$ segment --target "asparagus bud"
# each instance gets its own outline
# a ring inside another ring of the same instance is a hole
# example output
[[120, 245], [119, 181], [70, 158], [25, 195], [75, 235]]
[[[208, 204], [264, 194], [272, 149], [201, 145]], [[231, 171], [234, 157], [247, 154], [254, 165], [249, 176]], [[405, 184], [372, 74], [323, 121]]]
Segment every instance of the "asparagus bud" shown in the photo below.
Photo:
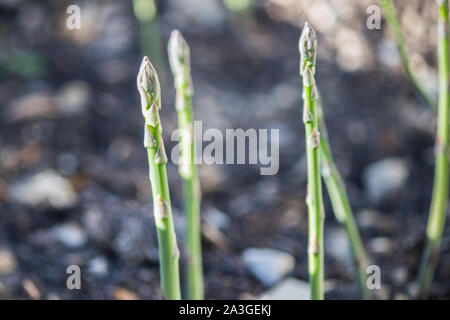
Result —
[[306, 65], [310, 64], [312, 68], [313, 73], [315, 73], [315, 69], [317, 52], [317, 37], [315, 32], [308, 22], [305, 22], [304, 28], [302, 32], [301, 36], [299, 40], [299, 49], [301, 57], [300, 64], [300, 74], [303, 75]]
[[190, 50], [188, 45], [186, 41], [178, 30], [174, 30], [171, 34], [168, 44], [168, 48], [169, 62], [171, 69], [174, 75], [175, 89], [184, 89], [185, 93], [191, 95], [193, 94], [192, 81], [191, 77], [190, 56]]
[[159, 81], [158, 76], [153, 66], [147, 56], [145, 56], [142, 61], [138, 74], [137, 79], [137, 87], [140, 94], [141, 98], [142, 111], [145, 117], [145, 111], [149, 109], [149, 106], [156, 105], [159, 110], [161, 107], [161, 100], [160, 85]]

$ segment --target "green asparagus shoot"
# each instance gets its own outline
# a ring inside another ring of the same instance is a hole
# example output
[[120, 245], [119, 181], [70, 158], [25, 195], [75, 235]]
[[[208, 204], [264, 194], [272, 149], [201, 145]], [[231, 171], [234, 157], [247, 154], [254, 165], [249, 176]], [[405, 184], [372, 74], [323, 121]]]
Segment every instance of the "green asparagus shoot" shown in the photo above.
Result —
[[300, 73], [303, 78], [303, 120], [305, 128], [307, 167], [307, 195], [306, 202], [308, 209], [308, 268], [310, 280], [311, 292], [311, 300], [320, 300], [324, 298], [323, 284], [324, 280], [324, 261], [323, 244], [324, 214], [322, 190], [320, 171], [320, 152], [319, 147], [320, 143], [319, 120], [316, 105], [316, 87], [314, 75], [317, 52], [317, 38], [315, 32], [311, 26], [306, 22], [299, 41], [300, 61]]
[[415, 76], [411, 69], [410, 62], [407, 52], [406, 48], [405, 43], [401, 29], [400, 24], [397, 17], [397, 11], [393, 2], [393, 0], [381, 0], [381, 5], [386, 15], [386, 20], [389, 26], [393, 33], [395, 42], [404, 68], [406, 73], [413, 85], [418, 95], [423, 101], [427, 105], [434, 110], [436, 110], [436, 106], [432, 99], [429, 96], [426, 91], [421, 85]]
[[449, 132], [448, 123], [450, 99], [449, 90], [450, 79], [449, 50], [449, 0], [437, 0], [438, 10], [438, 58], [439, 80], [439, 99], [437, 117], [437, 127], [435, 147], [435, 167], [433, 191], [431, 204], [426, 233], [426, 246], [422, 256], [419, 272], [419, 283], [420, 287], [419, 294], [421, 298], [426, 298], [429, 292], [438, 260], [441, 241], [446, 219], [449, 182], [448, 154]]
[[153, 199], [153, 209], [158, 241], [160, 265], [161, 285], [164, 298], [171, 300], [177, 300], [181, 299], [180, 289], [179, 268], [179, 254], [173, 222], [169, 189], [166, 170], [167, 159], [162, 134], [162, 128], [158, 110], [161, 109], [161, 95], [160, 86], [157, 74], [149, 59], [145, 56], [142, 61], [137, 78], [137, 87], [140, 94], [142, 113], [145, 119], [144, 134], [144, 146], [147, 150], [149, 166], [149, 174]]
[[185, 253], [187, 266], [186, 269], [186, 275], [188, 299], [196, 300], [200, 300], [204, 298], [203, 274], [201, 244], [201, 222], [200, 213], [201, 193], [197, 170], [194, 160], [195, 153], [193, 131], [193, 114], [192, 101], [193, 91], [190, 66], [190, 52], [188, 44], [178, 30], [174, 30], [170, 37], [168, 45], [168, 50], [170, 66], [173, 74], [176, 92], [176, 107], [178, 122], [180, 133], [180, 157], [179, 172], [183, 182], [184, 203], [186, 220]]

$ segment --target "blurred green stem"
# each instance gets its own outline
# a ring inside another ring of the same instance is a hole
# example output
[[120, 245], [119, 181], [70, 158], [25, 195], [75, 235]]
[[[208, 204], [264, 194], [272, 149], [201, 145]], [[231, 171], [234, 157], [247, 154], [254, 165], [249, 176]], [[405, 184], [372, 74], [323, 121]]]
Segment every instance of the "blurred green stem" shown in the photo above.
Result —
[[320, 144], [322, 171], [322, 175], [332, 204], [333, 210], [338, 221], [345, 227], [351, 247], [357, 270], [359, 288], [363, 299], [370, 299], [371, 296], [366, 284], [367, 276], [367, 270], [368, 260], [354, 217], [343, 180], [335, 164], [329, 142], [326, 125], [324, 119], [323, 110], [320, 97], [319, 96], [316, 103], [319, 120], [319, 126], [321, 135], [320, 140]]
[[158, 16], [157, 13], [157, 8], [154, 0], [133, 0], [133, 5], [134, 13], [139, 24], [140, 43], [141, 45], [142, 55], [149, 56], [153, 64], [160, 72], [160, 74], [164, 67], [163, 58], [163, 50]]
[[448, 190], [448, 180], [449, 176], [448, 167], [448, 125], [450, 95], [449, 91], [450, 79], [449, 50], [449, 29], [448, 0], [437, 0], [438, 8], [438, 56], [439, 78], [439, 101], [437, 119], [437, 128], [435, 150], [435, 169], [433, 191], [426, 235], [427, 235], [426, 246], [423, 254], [419, 272], [420, 298], [426, 298], [429, 292], [438, 260], [441, 241], [447, 212]]
[[419, 96], [428, 106], [434, 110], [436, 110], [436, 106], [432, 99], [428, 95], [424, 89], [420, 84], [411, 69], [408, 55], [405, 46], [403, 35], [401, 29], [400, 24], [397, 17], [397, 12], [393, 0], [380, 0], [382, 6], [386, 16], [386, 20], [393, 33], [395, 42], [403, 65], [406, 72], [416, 91]]
[[183, 180], [183, 188], [186, 223], [185, 249], [187, 266], [186, 269], [186, 275], [188, 299], [195, 300], [204, 300], [203, 270], [202, 263], [201, 234], [201, 224], [200, 211], [201, 197], [200, 184], [197, 173], [197, 168], [195, 164], [195, 156], [192, 101], [193, 91], [190, 63], [190, 51], [187, 43], [178, 30], [174, 30], [170, 37], [168, 47], [170, 67], [173, 73], [176, 92], [176, 108], [180, 133], [180, 154], [179, 173]]

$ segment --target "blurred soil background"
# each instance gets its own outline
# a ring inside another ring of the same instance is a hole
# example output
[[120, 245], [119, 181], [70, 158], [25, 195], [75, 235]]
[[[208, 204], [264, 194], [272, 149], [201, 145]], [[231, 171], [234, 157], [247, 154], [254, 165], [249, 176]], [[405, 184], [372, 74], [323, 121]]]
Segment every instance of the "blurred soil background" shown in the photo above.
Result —
[[[177, 144], [169, 139], [176, 126], [173, 84], [165, 50], [171, 30], [178, 27], [191, 46], [196, 121], [203, 120], [203, 128], [265, 128], [280, 129], [280, 170], [276, 176], [261, 176], [257, 165], [201, 165], [204, 265], [207, 299], [249, 299], [266, 296], [268, 290], [277, 297], [307, 298], [307, 214], [305, 205], [306, 177], [299, 68], [298, 37], [307, 19], [318, 32], [319, 49], [317, 81], [323, 97], [325, 115], [337, 164], [345, 179], [362, 237], [373, 263], [381, 267], [382, 288], [375, 292], [378, 299], [408, 299], [414, 295], [417, 268], [423, 246], [433, 178], [433, 148], [435, 120], [433, 112], [419, 101], [406, 77], [390, 33], [383, 19], [380, 31], [366, 28], [367, 8], [378, 2], [370, 0], [262, 0], [258, 1], [182, 0], [156, 1], [156, 12], [150, 6], [136, 12], [142, 18], [149, 18], [144, 36], [155, 40], [141, 47], [141, 32], [130, 1], [0, 0], [0, 297], [6, 299], [160, 299], [157, 249], [146, 155], [142, 145], [143, 124], [135, 78], [144, 51], [156, 65], [162, 86], [162, 120], [168, 153]], [[396, 1], [415, 73], [434, 98], [437, 94], [435, 2], [431, 1]], [[326, 195], [325, 247], [326, 299], [358, 299], [347, 235], [335, 219]], [[431, 298], [450, 299], [450, 232], [447, 226]], [[178, 241], [183, 246], [182, 186], [175, 164], [167, 165]], [[66, 289], [66, 267], [73, 264], [82, 267], [82, 290]], [[66, 8], [73, 3], [81, 7], [81, 30], [68, 30]]]

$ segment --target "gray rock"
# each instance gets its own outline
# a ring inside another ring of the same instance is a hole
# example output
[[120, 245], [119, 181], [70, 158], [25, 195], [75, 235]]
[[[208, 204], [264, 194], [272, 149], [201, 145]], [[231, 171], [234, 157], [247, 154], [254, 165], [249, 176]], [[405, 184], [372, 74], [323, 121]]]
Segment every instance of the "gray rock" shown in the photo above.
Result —
[[58, 108], [62, 113], [70, 115], [81, 113], [87, 106], [91, 99], [91, 93], [90, 89], [89, 84], [83, 81], [73, 81], [65, 84], [59, 91], [56, 95], [56, 100], [58, 104]]
[[0, 248], [0, 275], [4, 275], [9, 274], [15, 271], [17, 266], [17, 261], [15, 256], [10, 250], [6, 248], [2, 248], [1, 250]]
[[259, 296], [259, 299], [266, 300], [310, 300], [310, 288], [309, 283], [293, 278], [287, 278], [277, 285], [271, 289], [264, 293]]
[[249, 248], [242, 253], [242, 257], [245, 264], [250, 271], [263, 283], [268, 286], [275, 284], [287, 274], [293, 270], [294, 264], [294, 258], [288, 253], [277, 250], [265, 248]]
[[394, 193], [404, 185], [409, 175], [409, 170], [407, 162], [401, 158], [394, 157], [390, 158], [386, 158], [369, 165], [364, 169], [363, 176], [363, 180], [368, 198], [375, 203], [379, 202], [385, 197]]
[[77, 202], [77, 195], [71, 183], [65, 178], [51, 170], [38, 173], [28, 179], [15, 183], [10, 189], [10, 195], [16, 201], [32, 207], [37, 207], [46, 209], [50, 208], [55, 209], [64, 209], [72, 207]]
[[85, 232], [79, 224], [73, 222], [69, 222], [53, 227], [51, 231], [52, 236], [58, 241], [70, 248], [77, 248], [81, 247], [86, 244], [87, 240], [87, 236]]
[[95, 257], [88, 261], [88, 268], [89, 272], [96, 276], [100, 278], [105, 277], [108, 273], [108, 262], [106, 258], [102, 256], [97, 256], [99, 257]]
[[399, 285], [403, 284], [407, 281], [408, 275], [408, 269], [405, 267], [399, 267], [392, 271], [392, 279], [395, 284]]
[[326, 234], [325, 243], [325, 254], [331, 256], [351, 269], [353, 267], [353, 263], [351, 249], [347, 234], [343, 228], [333, 228], [328, 230]]
[[388, 67], [397, 68], [401, 66], [402, 62], [394, 41], [384, 39], [378, 44], [376, 52], [377, 54], [378, 60]]
[[121, 222], [120, 229], [113, 242], [112, 246], [119, 256], [126, 261], [132, 261], [136, 263], [142, 262], [146, 259], [153, 262], [158, 262], [158, 255], [156, 239], [154, 232], [155, 229], [152, 217], [146, 216], [137, 216], [127, 215]]
[[77, 157], [73, 154], [69, 152], [65, 152], [60, 155], [59, 155], [57, 160], [58, 166], [58, 171], [64, 174], [70, 175], [75, 173], [79, 166], [79, 161]]
[[96, 205], [91, 205], [83, 212], [82, 221], [90, 239], [102, 246], [109, 246], [113, 239], [117, 228], [114, 226], [118, 225], [118, 218], [116, 212], [113, 210], [108, 210], [100, 207]]
[[217, 228], [217, 229], [224, 230], [229, 226], [230, 220], [228, 216], [228, 215], [214, 207], [209, 207], [206, 211], [203, 218], [204, 218], [205, 222]]
[[380, 254], [387, 254], [392, 252], [394, 246], [392, 240], [388, 238], [384, 237], [378, 237], [373, 239], [368, 242], [368, 246], [369, 250], [373, 253]]
[[392, 220], [392, 219], [385, 215], [380, 212], [374, 210], [368, 209], [361, 209], [356, 215], [356, 217], [359, 227], [363, 229], [368, 229], [373, 228], [379, 231], [390, 233], [394, 232], [398, 227], [397, 222]]
[[247, 214], [253, 210], [254, 210], [254, 197], [250, 196], [247, 194], [243, 194], [236, 197], [231, 200], [229, 205], [230, 207], [230, 213], [234, 215], [235, 216], [242, 216]]

